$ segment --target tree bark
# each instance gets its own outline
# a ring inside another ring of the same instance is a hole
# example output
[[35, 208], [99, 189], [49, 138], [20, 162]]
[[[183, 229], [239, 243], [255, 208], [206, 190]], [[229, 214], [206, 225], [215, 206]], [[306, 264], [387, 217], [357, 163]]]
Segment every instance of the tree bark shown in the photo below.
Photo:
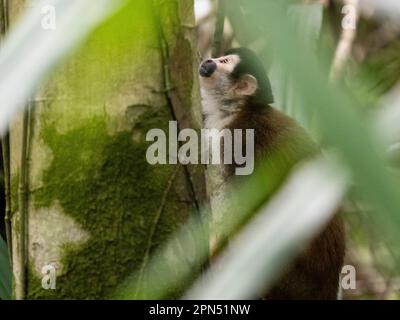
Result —
[[[168, 121], [177, 119], [181, 127], [199, 128], [201, 122], [195, 48], [193, 2], [186, 0], [139, 0], [133, 1], [92, 34], [79, 51], [52, 75], [47, 83], [29, 103], [31, 107], [29, 112], [21, 116], [12, 124], [10, 136], [11, 152], [11, 167], [13, 254], [13, 267], [16, 299], [39, 298], [84, 299], [107, 298], [132, 272], [144, 269], [153, 250], [164, 241], [193, 214], [198, 214], [200, 204], [205, 198], [203, 171], [201, 167], [186, 167], [179, 165], [150, 165], [146, 160], [146, 150], [150, 143], [146, 141], [146, 132], [154, 127], [168, 130]], [[50, 267], [56, 269], [56, 289], [45, 289], [41, 284]], [[27, 2], [20, 0], [10, 2], [10, 19], [12, 24]], [[180, 252], [178, 243], [165, 263], [183, 263], [185, 253]], [[76, 19], [85, 19], [84, 13]]]

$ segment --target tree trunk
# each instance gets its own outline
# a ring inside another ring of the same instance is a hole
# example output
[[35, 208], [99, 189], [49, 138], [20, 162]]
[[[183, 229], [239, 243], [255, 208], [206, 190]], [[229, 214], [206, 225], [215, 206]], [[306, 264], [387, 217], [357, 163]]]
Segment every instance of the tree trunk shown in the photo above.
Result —
[[[150, 165], [146, 160], [146, 150], [150, 143], [146, 141], [146, 132], [153, 128], [160, 128], [168, 132], [168, 121], [177, 119], [181, 128], [188, 127], [199, 128], [201, 122], [197, 76], [197, 61], [195, 53], [193, 2], [186, 0], [140, 0], [134, 1], [94, 32], [79, 51], [52, 75], [47, 83], [29, 103], [30, 111], [16, 119], [10, 130], [13, 252], [13, 264], [15, 296], [19, 299], [54, 298], [83, 299], [106, 298], [131, 272], [145, 269], [150, 254], [193, 214], [198, 214], [199, 203], [204, 199], [204, 182], [202, 168], [177, 165]], [[11, 25], [27, 3], [22, 0], [9, 1]], [[178, 246], [165, 263], [177, 263], [182, 254]], [[52, 268], [56, 271], [56, 289], [46, 287]], [[84, 13], [76, 19], [85, 19]]]

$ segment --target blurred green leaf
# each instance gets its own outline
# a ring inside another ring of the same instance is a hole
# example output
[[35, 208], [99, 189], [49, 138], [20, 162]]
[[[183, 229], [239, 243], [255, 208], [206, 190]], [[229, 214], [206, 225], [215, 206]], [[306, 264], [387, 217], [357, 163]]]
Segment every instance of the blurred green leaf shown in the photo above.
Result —
[[94, 29], [120, 6], [123, 1], [95, 0], [54, 0], [46, 4], [57, 6], [57, 25], [55, 30], [45, 30], [41, 25], [43, 17], [40, 10], [31, 9], [21, 18], [19, 23], [11, 29], [4, 42], [0, 52], [0, 101], [2, 101], [2, 108], [0, 108], [0, 134], [4, 133], [10, 120], [22, 108], [27, 105], [27, 101], [37, 88], [39, 84], [62, 58], [84, 40], [90, 32]]
[[321, 70], [326, 70], [306, 42], [302, 41], [293, 22], [286, 18], [285, 0], [278, 3], [269, 1], [235, 1], [237, 5], [241, 5], [254, 15], [255, 19], [249, 21], [247, 26], [252, 30], [256, 30], [261, 27], [267, 30], [280, 30], [270, 35], [271, 42], [267, 49], [276, 52], [285, 71], [292, 76], [297, 90], [303, 102], [304, 110], [310, 117], [314, 115], [318, 117], [321, 136], [325, 145], [335, 147], [350, 170], [359, 196], [365, 201], [373, 205], [380, 214], [368, 217], [385, 231], [386, 239], [394, 245], [399, 244], [400, 210], [399, 185], [389, 173], [384, 159], [385, 147], [378, 132], [369, 128], [372, 122], [361, 116], [357, 111], [358, 101], [354, 100], [340, 84], [333, 85], [329, 84], [327, 75]]
[[309, 241], [313, 238], [330, 219], [340, 205], [345, 193], [345, 178], [342, 172], [335, 166], [323, 159], [317, 159], [303, 165], [294, 172], [286, 183], [261, 211], [239, 234], [206, 273], [189, 292], [185, 298], [192, 299], [226, 299], [230, 300], [256, 298], [258, 294], [271, 286], [284, 269], [282, 266], [286, 265], [300, 250]]
[[[294, 88], [297, 92], [305, 113], [309, 117], [317, 116], [324, 145], [335, 149], [354, 180], [357, 193], [361, 198], [378, 210], [379, 215], [369, 215], [370, 221], [381, 228], [386, 241], [396, 246], [400, 240], [398, 230], [400, 226], [400, 200], [398, 196], [398, 185], [387, 169], [387, 165], [384, 158], [386, 146], [381, 136], [372, 124], [374, 119], [369, 119], [359, 113], [359, 103], [342, 84], [331, 85], [328, 81], [327, 66], [320, 63], [315, 53], [307, 42], [302, 41], [295, 24], [287, 18], [286, 1], [245, 1], [235, 0], [229, 5], [250, 14], [252, 19], [241, 19], [248, 24], [242, 25], [244, 34], [260, 34], [260, 29], [269, 34], [267, 55], [276, 54], [284, 70], [293, 80]], [[222, 219], [225, 223], [220, 226], [224, 235], [231, 234], [247, 221], [265, 202], [283, 179], [289, 168], [283, 168], [278, 165], [267, 173], [256, 171], [247, 183], [239, 187], [232, 198], [232, 202], [226, 204], [226, 216]], [[130, 289], [134, 287], [135, 279], [134, 274], [124, 288], [117, 293], [117, 297], [130, 298], [149, 298], [153, 299], [165, 297], [168, 289], [184, 282], [190, 280], [190, 270], [177, 265], [181, 277], [177, 278], [168, 277], [173, 273], [163, 268], [163, 257], [170, 243], [156, 253], [151, 261], [147, 273], [149, 286], [140, 292], [139, 296], [132, 295]], [[254, 249], [252, 258], [243, 258], [243, 251], [236, 251], [231, 261], [253, 262], [255, 256], [262, 255], [259, 247]], [[199, 235], [202, 223], [209, 224], [206, 220], [202, 222], [194, 222], [185, 227], [185, 232]], [[256, 279], [260, 276], [271, 277], [277, 270], [264, 270], [260, 264], [251, 279]], [[193, 252], [192, 244], [188, 241], [184, 242], [184, 231], [169, 243], [179, 240], [187, 245], [182, 249], [186, 252]], [[280, 255], [271, 253], [263, 262], [263, 266], [278, 263]], [[260, 232], [252, 232], [254, 239], [250, 239], [242, 246], [251, 245], [257, 239], [265, 240]], [[237, 265], [226, 264], [222, 271], [234, 275]], [[243, 282], [243, 292], [239, 292], [241, 288], [235, 287], [235, 295], [248, 296], [249, 290]], [[274, 249], [274, 253], [285, 252], [287, 242], [283, 241]], [[282, 239], [294, 239], [282, 226]], [[194, 264], [203, 262], [207, 253], [203, 251], [202, 256], [197, 256]], [[161, 279], [169, 278], [167, 287], [157, 286]], [[278, 30], [275, 32], [267, 32], [267, 30]], [[314, 219], [321, 218], [315, 214]], [[208, 289], [212, 286], [211, 280]], [[200, 237], [194, 237], [200, 241]]]

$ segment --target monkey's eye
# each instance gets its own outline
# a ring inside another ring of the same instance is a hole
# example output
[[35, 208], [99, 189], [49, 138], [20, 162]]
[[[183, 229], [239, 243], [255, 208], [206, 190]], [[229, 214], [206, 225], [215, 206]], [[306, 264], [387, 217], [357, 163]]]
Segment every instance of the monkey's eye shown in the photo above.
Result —
[[219, 61], [219, 62], [225, 64], [229, 62], [229, 60], [227, 59], [222, 59], [220, 60]]

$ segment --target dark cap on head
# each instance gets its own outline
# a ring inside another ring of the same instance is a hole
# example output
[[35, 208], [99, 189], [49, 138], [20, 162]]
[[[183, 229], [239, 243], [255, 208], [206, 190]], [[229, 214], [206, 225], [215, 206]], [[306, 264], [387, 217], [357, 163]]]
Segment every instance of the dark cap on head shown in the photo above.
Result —
[[227, 51], [225, 55], [238, 55], [241, 61], [239, 63], [232, 72], [231, 76], [236, 79], [238, 79], [244, 74], [249, 74], [253, 76], [257, 79], [258, 84], [258, 88], [255, 97], [258, 101], [257, 102], [263, 103], [270, 104], [274, 102], [271, 85], [265, 69], [263, 64], [256, 54], [251, 50], [247, 48], [234, 48]]

